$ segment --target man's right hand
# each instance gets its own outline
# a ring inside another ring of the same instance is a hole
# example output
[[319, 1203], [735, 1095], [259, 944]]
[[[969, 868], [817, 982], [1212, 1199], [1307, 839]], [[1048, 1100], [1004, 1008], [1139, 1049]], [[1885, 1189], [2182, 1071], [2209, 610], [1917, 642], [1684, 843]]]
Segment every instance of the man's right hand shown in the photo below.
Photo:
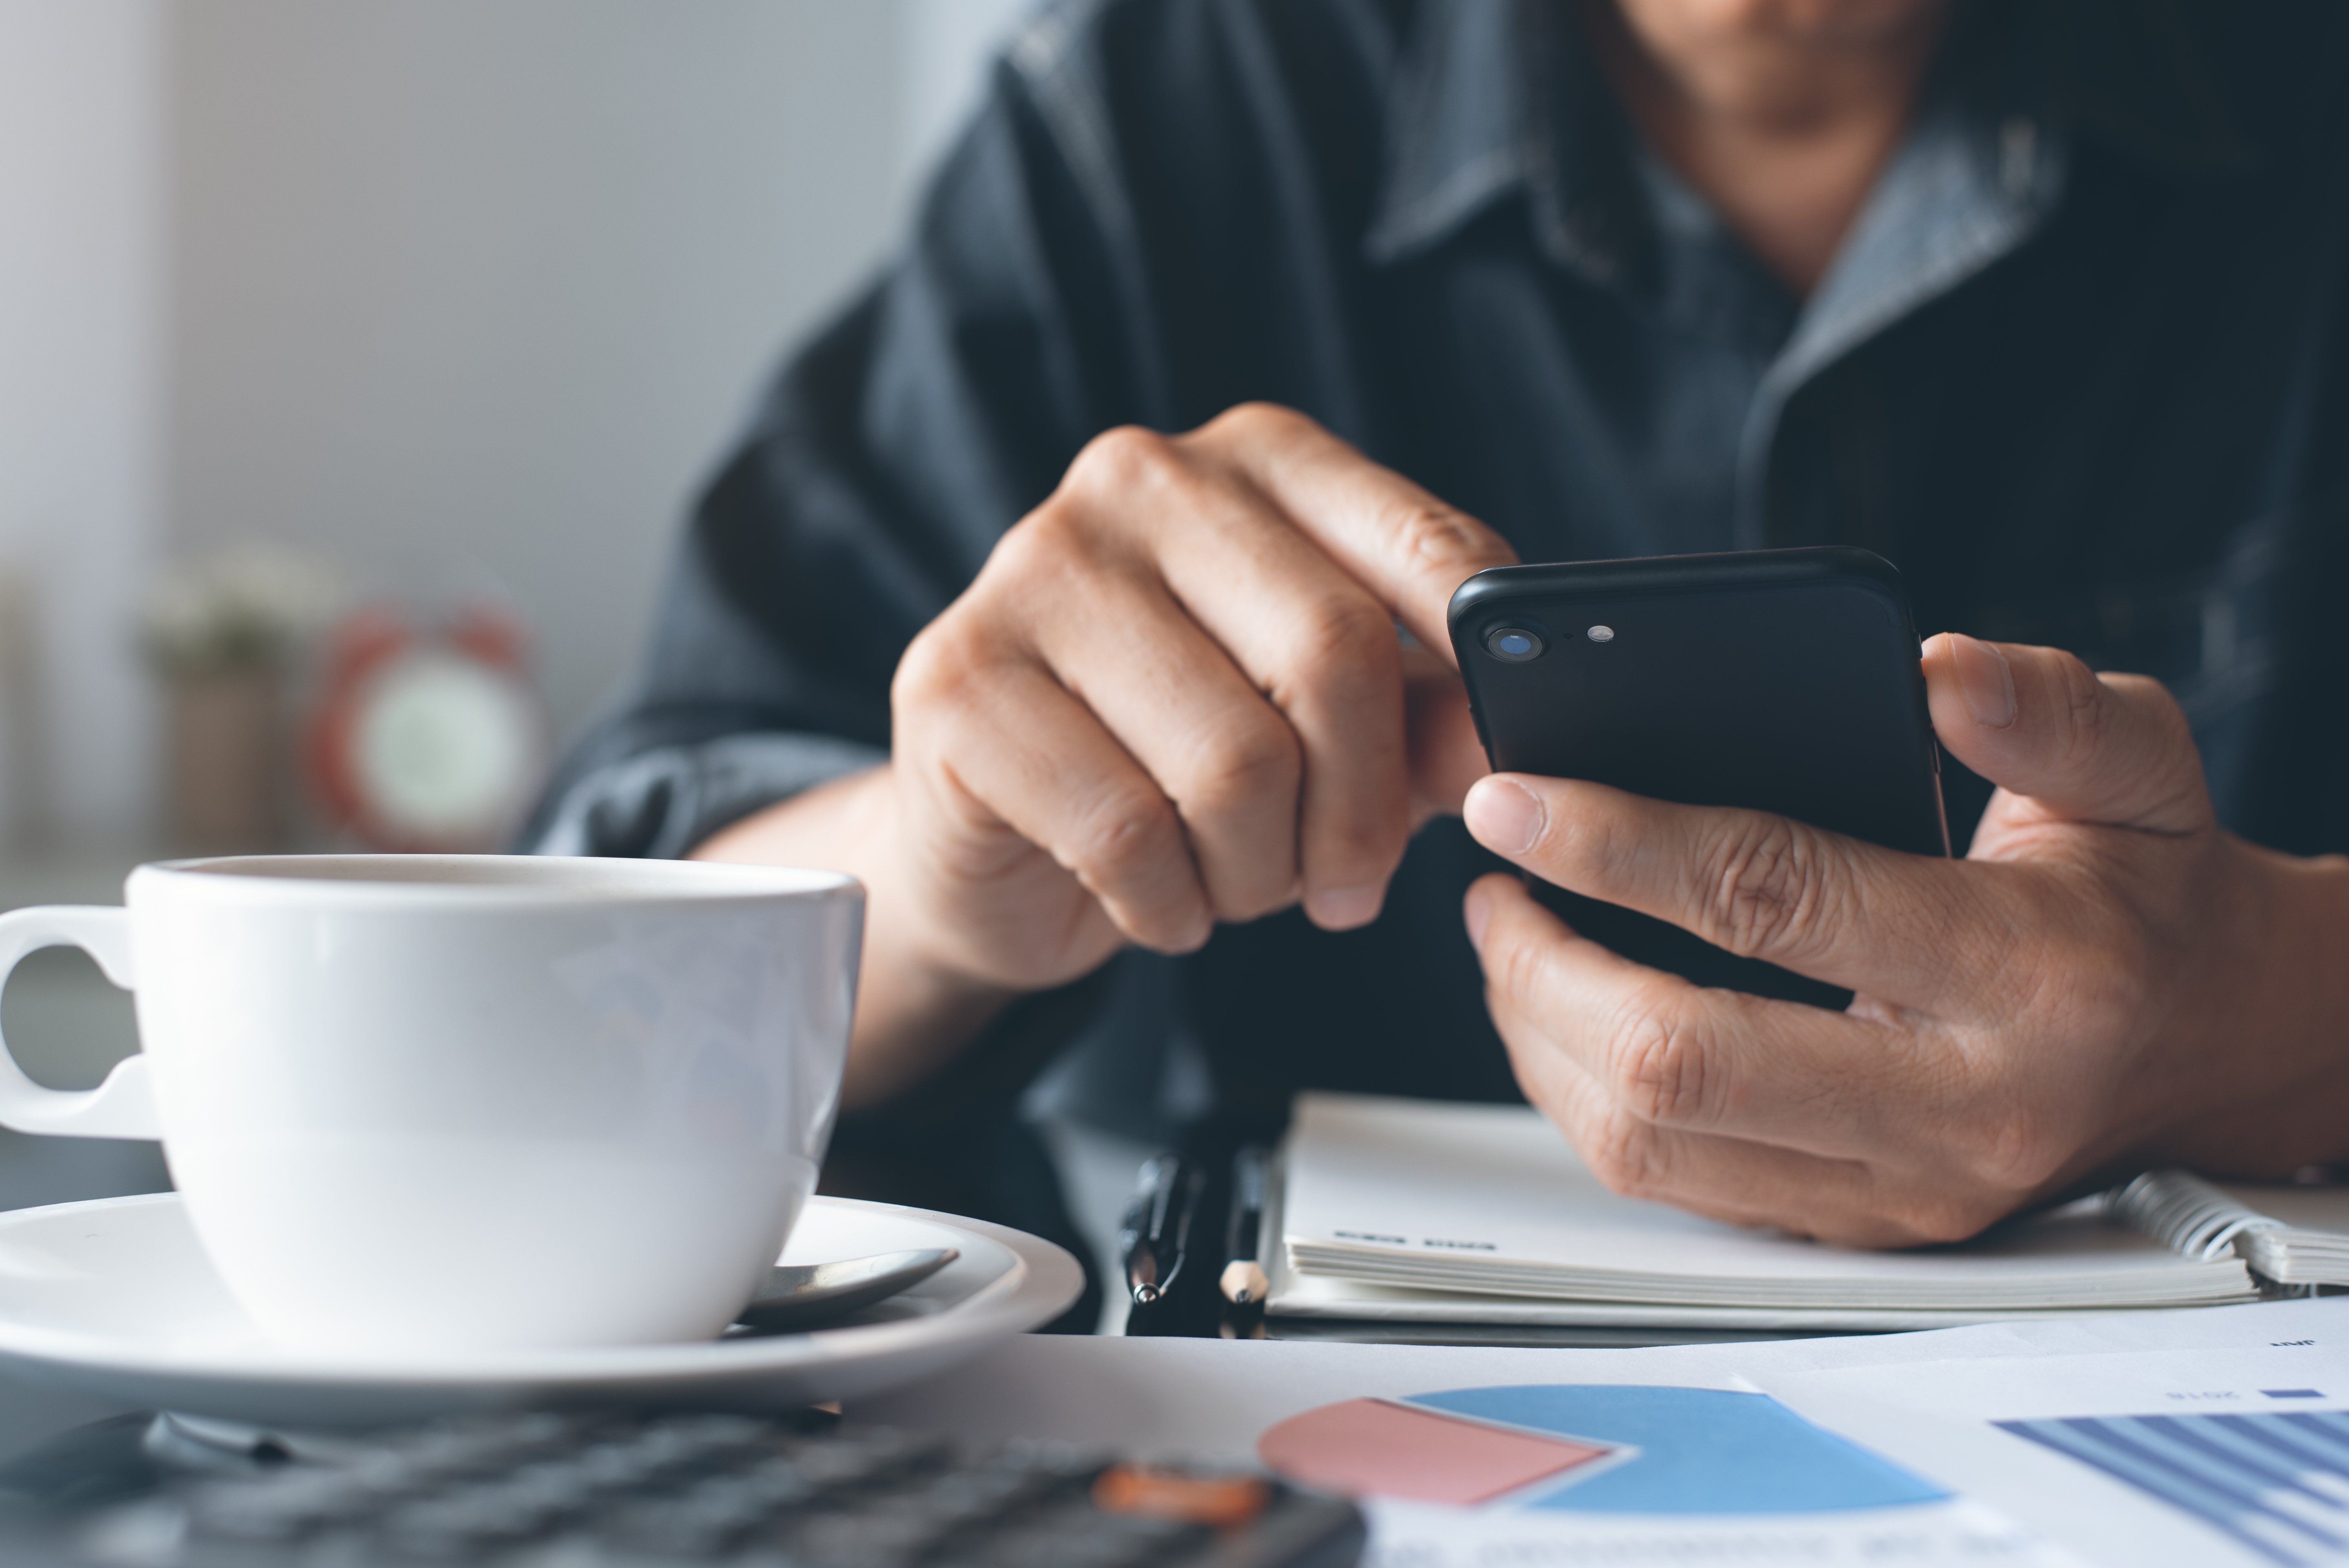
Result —
[[1290, 410], [1251, 404], [1181, 437], [1114, 430], [1087, 446], [1053, 495], [1004, 536], [970, 587], [911, 644], [894, 681], [892, 763], [719, 834], [698, 852], [708, 858], [792, 859], [855, 872], [870, 888], [865, 1002], [849, 1094], [868, 1100], [908, 1083], [978, 1027], [990, 1002], [1088, 973], [1128, 941], [1167, 953], [1196, 950], [1218, 921], [1248, 921], [1298, 903], [1323, 929], [1349, 929], [1374, 919], [1412, 831], [1430, 815], [1453, 811], [1485, 766], [1452, 662], [1444, 608], [1461, 580], [1516, 557], [1499, 536]]

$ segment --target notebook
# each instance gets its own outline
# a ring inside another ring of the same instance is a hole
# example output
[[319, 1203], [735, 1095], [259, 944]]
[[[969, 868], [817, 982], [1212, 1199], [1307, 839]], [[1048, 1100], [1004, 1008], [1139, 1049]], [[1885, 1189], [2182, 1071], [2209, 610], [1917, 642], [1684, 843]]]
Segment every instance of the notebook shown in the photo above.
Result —
[[2143, 1174], [2108, 1196], [2110, 1216], [2187, 1256], [2217, 1259], [2233, 1252], [2263, 1282], [2283, 1287], [2349, 1286], [2349, 1189], [2333, 1187], [2216, 1185], [2183, 1171], [2168, 1170]]
[[2349, 1283], [2349, 1189], [2220, 1188], [2174, 1172], [2145, 1177], [2118, 1193], [2003, 1226], [1965, 1245], [1888, 1253], [1850, 1250], [1722, 1224], [1607, 1191], [1547, 1121], [1533, 1109], [1315, 1093], [1299, 1096], [1267, 1220], [1269, 1313], [1282, 1316], [1434, 1322], [1826, 1330], [1914, 1328], [2103, 1309], [2195, 1306], [2260, 1300], [2263, 1284]]

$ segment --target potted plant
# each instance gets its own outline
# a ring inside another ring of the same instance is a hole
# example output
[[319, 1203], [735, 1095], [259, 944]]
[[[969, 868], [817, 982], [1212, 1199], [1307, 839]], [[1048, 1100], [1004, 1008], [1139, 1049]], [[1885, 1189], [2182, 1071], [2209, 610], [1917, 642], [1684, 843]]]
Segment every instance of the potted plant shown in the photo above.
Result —
[[286, 720], [290, 675], [305, 641], [333, 618], [343, 597], [336, 576], [311, 560], [278, 548], [249, 545], [227, 549], [170, 571], [155, 583], [143, 606], [140, 636], [146, 658], [165, 689], [167, 768], [171, 833], [177, 845], [194, 853], [258, 852], [283, 846], [288, 834], [291, 762]]

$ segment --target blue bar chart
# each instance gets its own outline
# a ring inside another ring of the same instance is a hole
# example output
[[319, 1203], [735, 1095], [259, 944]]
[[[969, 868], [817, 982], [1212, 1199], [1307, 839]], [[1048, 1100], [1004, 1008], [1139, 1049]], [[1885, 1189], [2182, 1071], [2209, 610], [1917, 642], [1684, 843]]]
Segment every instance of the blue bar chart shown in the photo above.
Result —
[[[2349, 1411], [2278, 1410], [2235, 1414], [2157, 1415], [2001, 1421], [2000, 1428], [2086, 1464], [2208, 1523], [2267, 1561], [2294, 1568], [2349, 1563]], [[2314, 1390], [2263, 1390], [2272, 1399], [2313, 1397]]]

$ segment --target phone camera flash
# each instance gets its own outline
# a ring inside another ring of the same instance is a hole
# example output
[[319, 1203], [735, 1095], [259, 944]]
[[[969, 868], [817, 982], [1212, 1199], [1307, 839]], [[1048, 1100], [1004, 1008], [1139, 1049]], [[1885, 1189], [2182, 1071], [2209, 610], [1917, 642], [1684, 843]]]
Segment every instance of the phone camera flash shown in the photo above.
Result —
[[1616, 635], [1612, 628], [1605, 625], [1597, 625], [1588, 628], [1586, 635], [1590, 642], [1602, 644], [1612, 640]]

